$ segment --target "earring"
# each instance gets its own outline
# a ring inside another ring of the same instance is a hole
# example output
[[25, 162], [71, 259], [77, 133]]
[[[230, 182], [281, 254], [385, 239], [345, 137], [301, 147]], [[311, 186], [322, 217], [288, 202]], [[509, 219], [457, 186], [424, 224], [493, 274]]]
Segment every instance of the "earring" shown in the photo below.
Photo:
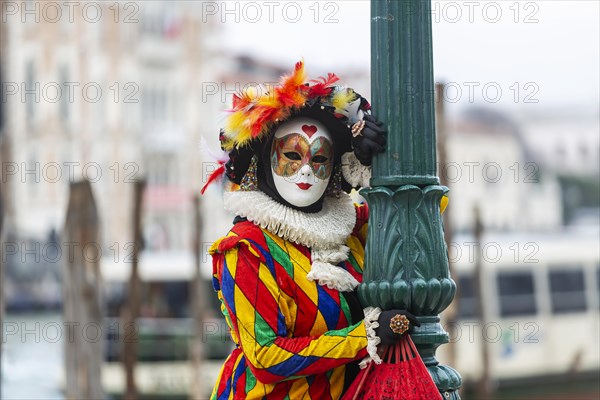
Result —
[[240, 183], [240, 191], [258, 191], [257, 176], [257, 159], [256, 155], [252, 157], [249, 167], [247, 171], [243, 177]]
[[341, 167], [340, 165], [336, 165], [327, 188], [326, 195], [330, 197], [334, 197], [339, 198], [342, 191], [342, 186], [341, 182], [342, 174]]

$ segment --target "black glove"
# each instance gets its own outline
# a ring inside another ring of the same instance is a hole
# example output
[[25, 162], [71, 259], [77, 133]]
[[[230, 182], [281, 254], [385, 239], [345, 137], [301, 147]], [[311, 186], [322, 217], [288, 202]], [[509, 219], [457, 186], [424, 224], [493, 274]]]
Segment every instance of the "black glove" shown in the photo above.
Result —
[[405, 310], [388, 310], [381, 313], [378, 320], [379, 327], [375, 328], [375, 333], [381, 340], [381, 345], [392, 345], [396, 343], [402, 335], [394, 333], [390, 327], [390, 322], [393, 317], [399, 314], [404, 315], [409, 319], [410, 325], [418, 326], [422, 325], [415, 316], [409, 312]]
[[373, 156], [377, 153], [383, 152], [385, 148], [386, 140], [385, 134], [386, 132], [382, 122], [379, 122], [376, 118], [366, 113], [363, 118], [365, 125], [360, 135], [352, 138], [352, 146], [357, 159], [365, 166], [371, 165]]

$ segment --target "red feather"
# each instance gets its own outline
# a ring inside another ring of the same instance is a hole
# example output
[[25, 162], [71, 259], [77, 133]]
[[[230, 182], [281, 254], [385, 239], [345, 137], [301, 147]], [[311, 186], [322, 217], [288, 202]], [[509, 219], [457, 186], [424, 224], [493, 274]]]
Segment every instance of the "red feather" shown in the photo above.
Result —
[[234, 109], [238, 108], [239, 103], [240, 105], [241, 99], [237, 94], [233, 94], [232, 107]]
[[321, 97], [328, 96], [331, 92], [334, 89], [330, 87], [324, 87], [326, 86], [322, 83], [318, 83], [310, 87], [308, 94], [308, 97], [312, 98], [317, 97]]
[[260, 116], [253, 122], [251, 130], [252, 136], [255, 137], [262, 131], [263, 125], [269, 122], [273, 122], [275, 120], [274, 115], [277, 113], [278, 109], [274, 108], [267, 108], [259, 113]]
[[292, 88], [280, 88], [283, 90], [277, 90], [276, 92], [277, 100], [282, 104], [287, 107], [300, 106], [303, 100], [301, 95], [297, 92], [297, 86]]
[[328, 74], [327, 78], [323, 77], [320, 77], [316, 79], [312, 80], [309, 81], [318, 84], [322, 84], [327, 87], [331, 86], [333, 84], [338, 81], [339, 81], [339, 77], [333, 73], [328, 73]]
[[319, 97], [328, 96], [331, 92], [333, 90], [332, 85], [340, 79], [334, 73], [328, 73], [328, 78], [322, 77], [309, 81], [315, 83], [314, 85], [310, 86], [308, 96], [312, 98]]
[[221, 178], [225, 171], [225, 169], [224, 164], [220, 163], [219, 162], [220, 166], [209, 176], [208, 180], [201, 190], [201, 194], [203, 195], [208, 186], [217, 180]]

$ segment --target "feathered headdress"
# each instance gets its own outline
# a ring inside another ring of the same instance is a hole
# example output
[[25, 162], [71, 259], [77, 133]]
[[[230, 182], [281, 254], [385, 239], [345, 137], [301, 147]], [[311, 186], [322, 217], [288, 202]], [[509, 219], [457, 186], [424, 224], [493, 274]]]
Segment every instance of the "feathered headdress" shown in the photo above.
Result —
[[[327, 77], [323, 77], [307, 82], [303, 62], [299, 61], [290, 75], [282, 77], [279, 85], [272, 88], [272, 90], [261, 95], [254, 88], [233, 96], [233, 106], [227, 119], [221, 138], [221, 144], [224, 150], [229, 151], [233, 149], [242, 147], [256, 139], [261, 139], [270, 132], [272, 126], [287, 119], [295, 112], [306, 106], [320, 105], [322, 109], [327, 110], [339, 118], [348, 117], [348, 111], [349, 105], [360, 97], [351, 89], [333, 85], [340, 79], [334, 74], [330, 72]], [[368, 104], [362, 104], [364, 110], [368, 109]]]

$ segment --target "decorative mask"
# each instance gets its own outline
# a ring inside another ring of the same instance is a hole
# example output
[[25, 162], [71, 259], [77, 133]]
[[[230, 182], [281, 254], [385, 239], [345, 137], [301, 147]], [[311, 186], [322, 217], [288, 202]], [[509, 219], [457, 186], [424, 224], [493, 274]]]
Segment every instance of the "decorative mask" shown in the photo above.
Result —
[[333, 170], [333, 147], [330, 134], [323, 124], [316, 120], [303, 117], [298, 117], [285, 122], [276, 130], [271, 151], [271, 169], [275, 186], [282, 198], [292, 205], [299, 207], [307, 207], [318, 201], [325, 192]]

